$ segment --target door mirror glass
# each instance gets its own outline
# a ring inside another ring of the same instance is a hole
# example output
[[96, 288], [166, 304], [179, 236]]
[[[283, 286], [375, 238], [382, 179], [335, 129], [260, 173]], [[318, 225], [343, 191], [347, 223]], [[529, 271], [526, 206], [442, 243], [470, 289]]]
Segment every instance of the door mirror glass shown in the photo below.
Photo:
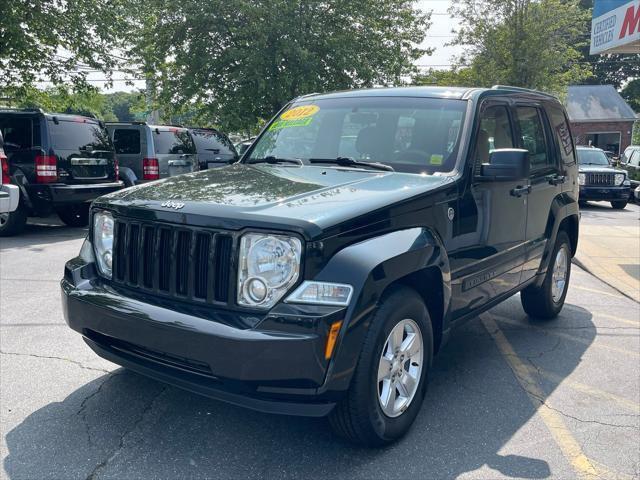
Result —
[[483, 163], [481, 167], [481, 177], [489, 180], [500, 181], [523, 180], [529, 176], [529, 151], [522, 149], [498, 149], [491, 152], [489, 156], [489, 163]]

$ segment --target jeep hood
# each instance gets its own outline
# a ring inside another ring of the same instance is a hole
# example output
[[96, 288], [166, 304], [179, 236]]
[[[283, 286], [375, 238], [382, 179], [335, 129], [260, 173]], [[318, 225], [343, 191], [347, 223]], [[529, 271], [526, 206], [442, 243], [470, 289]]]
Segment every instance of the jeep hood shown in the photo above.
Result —
[[391, 172], [317, 166], [286, 166], [234, 164], [226, 167], [173, 177], [119, 191], [96, 200], [94, 206], [113, 209], [120, 214], [143, 219], [238, 230], [245, 227], [280, 228], [298, 231], [309, 237], [320, 236], [327, 229], [452, 182], [451, 177], [408, 174]]
[[625, 173], [625, 170], [619, 169], [612, 166], [600, 165], [579, 165], [579, 172], [582, 173]]

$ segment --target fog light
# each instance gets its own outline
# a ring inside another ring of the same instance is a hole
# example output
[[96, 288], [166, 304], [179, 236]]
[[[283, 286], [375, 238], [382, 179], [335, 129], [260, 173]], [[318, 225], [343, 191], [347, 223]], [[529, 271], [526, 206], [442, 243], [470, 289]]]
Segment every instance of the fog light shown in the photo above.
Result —
[[112, 254], [110, 251], [103, 253], [103, 258], [105, 266], [110, 270], [112, 269]]
[[268, 291], [267, 287], [264, 281], [259, 278], [251, 278], [245, 283], [246, 287], [246, 292], [249, 297], [252, 301], [256, 303], [260, 303], [264, 301], [267, 295]]

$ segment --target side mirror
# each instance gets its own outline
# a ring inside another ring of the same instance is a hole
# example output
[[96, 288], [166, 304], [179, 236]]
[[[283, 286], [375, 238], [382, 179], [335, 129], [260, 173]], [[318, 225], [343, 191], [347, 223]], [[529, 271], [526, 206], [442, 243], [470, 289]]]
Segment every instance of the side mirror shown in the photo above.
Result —
[[494, 151], [490, 154], [489, 163], [482, 164], [481, 169], [481, 177], [494, 181], [512, 181], [526, 179], [529, 175], [529, 169], [530, 165], [529, 158], [529, 151], [522, 149], [499, 149]]

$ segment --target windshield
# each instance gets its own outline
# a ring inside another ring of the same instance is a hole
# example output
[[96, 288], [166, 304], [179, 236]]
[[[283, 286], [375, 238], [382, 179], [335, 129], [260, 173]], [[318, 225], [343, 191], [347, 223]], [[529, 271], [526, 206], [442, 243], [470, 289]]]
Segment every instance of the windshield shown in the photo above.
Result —
[[79, 151], [77, 150], [102, 150], [113, 151], [107, 130], [96, 123], [84, 120], [70, 121], [60, 119], [57, 123], [50, 119], [48, 123], [51, 134], [51, 141], [54, 149]]
[[604, 152], [599, 150], [584, 150], [580, 149], [577, 151], [578, 155], [578, 161], [580, 165], [596, 165], [609, 166], [609, 161]]
[[448, 172], [454, 169], [460, 140], [460, 133], [467, 101], [448, 99], [387, 97], [352, 97], [348, 98], [318, 99], [294, 103], [274, 121], [260, 138], [246, 161], [250, 162], [268, 157], [299, 159], [306, 163], [311, 159], [333, 159], [345, 157], [360, 161], [385, 163], [400, 172], [419, 173]]

